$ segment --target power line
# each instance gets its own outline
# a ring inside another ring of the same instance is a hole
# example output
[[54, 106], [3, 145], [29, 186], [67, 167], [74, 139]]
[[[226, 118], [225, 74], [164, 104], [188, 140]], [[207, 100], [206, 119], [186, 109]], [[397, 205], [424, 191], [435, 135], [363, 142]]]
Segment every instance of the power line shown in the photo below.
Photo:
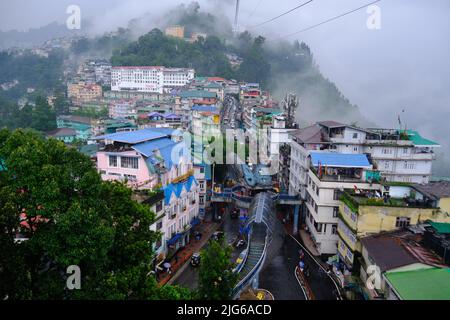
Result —
[[288, 37], [304, 32], [308, 31], [312, 29], [320, 26], [329, 22], [333, 21], [350, 14], [365, 8], [376, 3], [380, 2], [382, 0], [377, 0], [357, 8], [339, 15], [314, 25], [306, 28], [287, 35], [280, 38], [284, 38]]
[[249, 27], [248, 29], [251, 29], [256, 28], [271, 22], [292, 12], [299, 9], [304, 6], [314, 1], [315, 0], [310, 0], [308, 1], [297, 6], [298, 7], [293, 8], [288, 11], [281, 14], [275, 17], [261, 23], [257, 25]]
[[259, 2], [257, 4], [254, 8], [250, 15], [249, 14], [248, 19], [252, 17], [260, 6], [264, 0], [259, 0]]

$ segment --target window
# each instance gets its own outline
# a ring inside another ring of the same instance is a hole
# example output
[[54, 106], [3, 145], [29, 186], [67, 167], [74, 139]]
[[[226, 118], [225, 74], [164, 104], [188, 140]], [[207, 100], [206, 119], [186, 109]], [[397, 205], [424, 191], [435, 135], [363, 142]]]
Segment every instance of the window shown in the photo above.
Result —
[[339, 211], [339, 207], [333, 207], [333, 216], [334, 218], [338, 217]]
[[158, 231], [162, 229], [163, 225], [162, 221], [158, 222], [156, 226], [156, 230]]
[[408, 217], [397, 217], [396, 222], [396, 228], [404, 228], [410, 225], [410, 220], [412, 220]]
[[315, 204], [315, 212], [318, 213], [318, 206], [319, 205]]
[[316, 191], [317, 196], [319, 196], [319, 188], [317, 188]]
[[413, 170], [415, 168], [415, 164], [416, 163], [412, 162], [405, 161], [404, 164], [404, 169], [408, 169]]
[[403, 148], [403, 154], [408, 154], [408, 148]]
[[121, 160], [121, 167], [123, 168], [138, 169], [138, 158], [134, 157], [122, 157]]
[[333, 200], [339, 200], [340, 198], [340, 190], [336, 190], [335, 188], [333, 195]]
[[204, 196], [199, 196], [199, 203], [200, 205], [204, 205]]
[[128, 181], [131, 182], [135, 182], [137, 181], [137, 177], [134, 175], [130, 175], [124, 174], [124, 178]]
[[205, 186], [204, 181], [199, 181], [199, 187], [201, 190], [205, 188]]
[[336, 235], [337, 234], [338, 226], [337, 224], [332, 224], [332, 235]]
[[111, 156], [110, 154], [109, 159], [109, 166], [112, 167], [117, 167], [117, 156]]
[[385, 163], [384, 161], [384, 169], [386, 169], [386, 170], [390, 168], [390, 162], [386, 161]]
[[205, 173], [205, 168], [203, 167], [200, 168], [200, 173], [203, 174]]
[[163, 210], [163, 201], [159, 201], [156, 205], [156, 212], [159, 212]]
[[357, 139], [358, 137], [358, 133], [353, 133], [353, 139]]
[[316, 230], [318, 233], [322, 233], [322, 223], [317, 223], [315, 220], [314, 222], [314, 226]]

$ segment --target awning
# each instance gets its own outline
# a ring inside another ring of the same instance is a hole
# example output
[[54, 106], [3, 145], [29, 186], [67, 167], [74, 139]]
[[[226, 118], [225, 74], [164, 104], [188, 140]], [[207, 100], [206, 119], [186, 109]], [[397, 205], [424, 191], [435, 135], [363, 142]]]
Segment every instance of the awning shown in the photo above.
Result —
[[199, 218], [196, 217], [192, 220], [191, 225], [193, 227], [197, 225], [201, 223], [199, 222], [201, 222]]
[[181, 237], [182, 235], [178, 233], [171, 238], [172, 239], [167, 240], [168, 245], [172, 245], [176, 243]]

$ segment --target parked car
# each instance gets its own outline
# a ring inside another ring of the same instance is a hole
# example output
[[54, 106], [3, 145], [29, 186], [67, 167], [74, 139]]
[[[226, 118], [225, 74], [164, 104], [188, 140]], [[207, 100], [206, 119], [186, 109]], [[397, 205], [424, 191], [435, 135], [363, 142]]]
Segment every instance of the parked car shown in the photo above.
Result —
[[195, 267], [199, 266], [201, 261], [201, 257], [200, 253], [194, 253], [191, 257], [191, 259], [190, 264], [194, 267]]
[[214, 232], [211, 238], [216, 241], [217, 241], [223, 238], [224, 234], [224, 232], [218, 231], [216, 232]]

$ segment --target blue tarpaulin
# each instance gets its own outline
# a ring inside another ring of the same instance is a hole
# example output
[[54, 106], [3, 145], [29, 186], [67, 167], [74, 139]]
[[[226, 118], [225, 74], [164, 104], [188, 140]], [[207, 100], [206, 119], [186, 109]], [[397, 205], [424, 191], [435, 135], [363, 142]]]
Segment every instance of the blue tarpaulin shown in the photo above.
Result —
[[350, 154], [327, 152], [311, 152], [311, 157], [312, 163], [314, 167], [318, 167], [320, 165], [328, 167], [338, 167], [345, 168], [343, 167], [352, 168], [370, 168], [372, 167], [366, 155], [364, 154]]
[[172, 245], [176, 243], [181, 237], [182, 235], [178, 233], [179, 234], [174, 235], [172, 238], [167, 241], [168, 245]]

